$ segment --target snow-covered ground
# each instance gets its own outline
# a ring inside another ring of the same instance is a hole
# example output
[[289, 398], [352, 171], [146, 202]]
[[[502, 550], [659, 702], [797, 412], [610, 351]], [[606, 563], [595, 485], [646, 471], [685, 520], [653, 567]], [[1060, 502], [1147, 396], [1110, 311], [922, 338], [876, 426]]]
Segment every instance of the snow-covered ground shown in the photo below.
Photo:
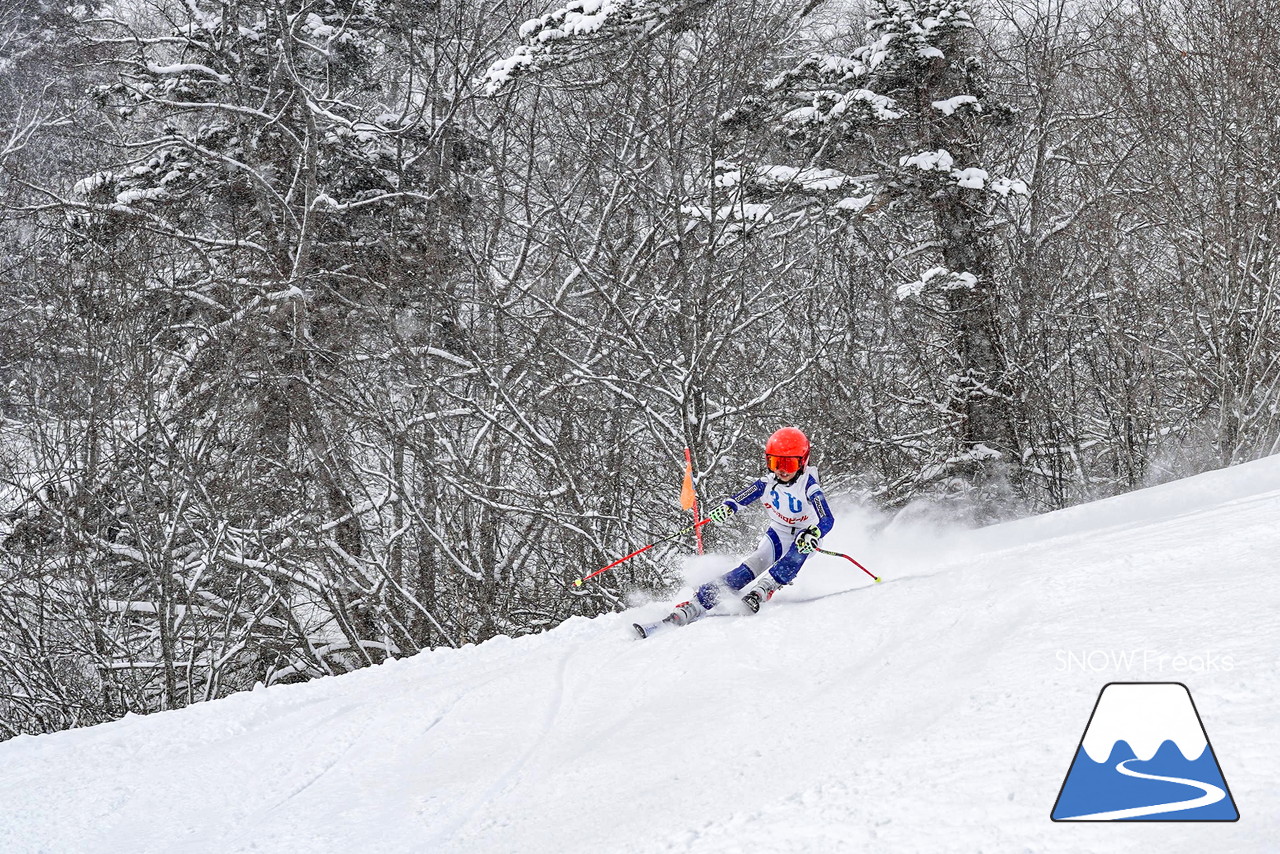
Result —
[[[857, 513], [846, 512], [825, 545], [852, 552], [887, 579], [878, 586], [844, 561], [819, 556], [759, 616], [712, 619], [644, 641], [631, 639], [628, 624], [666, 610], [657, 602], [593, 620], [576, 619], [542, 636], [433, 652], [343, 677], [267, 689], [188, 709], [0, 745], [0, 852], [591, 852], [1274, 851], [1280, 829], [1280, 456], [1074, 509], [969, 533], [893, 524], [872, 538]], [[1242, 818], [1236, 823], [1051, 823], [1049, 815], [1100, 689], [1109, 681], [1181, 681], [1191, 691]]]

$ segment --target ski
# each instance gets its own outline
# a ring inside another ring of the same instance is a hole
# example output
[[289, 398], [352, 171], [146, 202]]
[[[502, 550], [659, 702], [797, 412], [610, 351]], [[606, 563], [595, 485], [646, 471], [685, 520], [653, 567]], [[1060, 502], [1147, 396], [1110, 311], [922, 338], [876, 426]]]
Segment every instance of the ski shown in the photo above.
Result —
[[772, 598], [772, 591], [766, 596], [761, 596], [758, 591], [753, 591], [741, 599], [745, 609], [717, 610], [703, 615], [692, 620], [684, 620], [678, 619], [678, 611], [659, 621], [651, 623], [633, 623], [632, 628], [639, 640], [651, 637], [655, 634], [688, 625], [708, 617], [717, 617], [740, 616], [758, 613], [762, 604]]
[[[657, 622], [651, 623], [634, 623], [633, 628], [639, 639], [644, 639], [660, 632], [688, 625], [700, 618], [688, 619], [680, 610], [686, 603], [682, 603], [668, 616]], [[705, 611], [701, 616], [706, 616]]]
[[[683, 603], [669, 616], [657, 622], [647, 623], [632, 623], [632, 629], [638, 639], [645, 639], [657, 633], [687, 625], [706, 617], [714, 617], [757, 614], [765, 603], [771, 601], [777, 589], [766, 590], [757, 588], [750, 591], [739, 599], [742, 604], [742, 608], [719, 609], [696, 617], [692, 620], [678, 619], [680, 608], [689, 603]], [[795, 603], [809, 602], [851, 592], [859, 588], [851, 588], [814, 597], [790, 599]], [[878, 584], [885, 579], [873, 576]], [[915, 576], [904, 576], [910, 578]]]
[[[691, 624], [686, 622], [677, 622], [668, 617], [659, 621], [651, 623], [633, 623], [633, 629], [638, 639], [643, 639], [651, 637], [655, 634], [679, 628]], [[718, 614], [706, 616], [721, 616]]]
[[664, 621], [646, 624], [638, 623], [633, 623], [633, 629], [636, 633], [638, 639], [645, 639], [663, 630], [672, 626]]

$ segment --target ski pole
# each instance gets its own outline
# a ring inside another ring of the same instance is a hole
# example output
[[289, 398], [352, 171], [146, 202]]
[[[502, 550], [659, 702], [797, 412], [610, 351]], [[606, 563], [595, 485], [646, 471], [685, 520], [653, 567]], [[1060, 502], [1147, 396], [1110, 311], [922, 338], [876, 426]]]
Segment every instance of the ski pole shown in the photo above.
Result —
[[574, 586], [581, 586], [583, 582], [605, 572], [614, 567], [656, 546], [687, 534], [692, 531], [696, 530], [709, 521], [709, 519], [702, 519], [694, 524], [686, 527], [668, 536], [658, 540], [614, 561], [606, 566], [581, 578], [577, 579], [573, 582]]
[[852, 557], [844, 553], [818, 548], [815, 551], [832, 556], [844, 558], [852, 563], [872, 578], [877, 583], [882, 582], [881, 578], [873, 574]]

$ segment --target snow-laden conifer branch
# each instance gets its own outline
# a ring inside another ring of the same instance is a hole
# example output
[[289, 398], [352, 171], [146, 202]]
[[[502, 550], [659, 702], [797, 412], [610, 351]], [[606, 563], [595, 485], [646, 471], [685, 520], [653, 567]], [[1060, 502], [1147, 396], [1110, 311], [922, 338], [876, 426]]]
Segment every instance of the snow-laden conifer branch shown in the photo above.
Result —
[[[773, 124], [795, 142], [826, 156], [859, 137], [868, 139], [876, 135], [879, 127], [895, 124], [909, 114], [898, 97], [912, 91], [905, 83], [910, 75], [919, 75], [934, 64], [949, 63], [964, 68], [964, 57], [955, 55], [964, 35], [973, 28], [967, 0], [878, 0], [868, 23], [869, 41], [846, 56], [815, 52], [767, 83], [762, 97], [750, 100], [723, 118], [729, 126], [742, 123]], [[991, 179], [989, 172], [978, 163], [957, 163], [949, 150], [901, 154], [896, 165], [881, 163], [883, 173], [864, 182], [866, 191], [876, 182], [881, 189], [848, 198], [840, 209], [855, 212], [873, 209], [872, 200], [882, 194], [895, 195], [894, 182], [902, 177], [901, 169], [913, 168], [922, 172], [942, 172], [963, 189], [988, 189], [1002, 196], [1027, 193], [1026, 183], [1014, 178]], [[982, 91], [961, 91], [930, 101], [940, 121], [985, 117]], [[951, 77], [964, 81], [968, 71]]]
[[525, 22], [519, 29], [520, 44], [510, 54], [493, 62], [478, 82], [485, 95], [497, 95], [522, 77], [570, 64], [601, 52], [623, 52], [665, 32], [690, 26], [714, 0], [680, 0], [670, 3], [653, 0], [575, 0], [564, 6]]

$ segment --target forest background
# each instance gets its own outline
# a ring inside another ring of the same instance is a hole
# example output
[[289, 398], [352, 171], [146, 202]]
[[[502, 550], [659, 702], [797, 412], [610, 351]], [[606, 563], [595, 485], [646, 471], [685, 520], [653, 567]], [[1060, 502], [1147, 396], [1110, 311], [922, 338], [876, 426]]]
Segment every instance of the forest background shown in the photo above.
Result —
[[[571, 580], [687, 522], [678, 502], [686, 446], [702, 500], [712, 503], [760, 472], [762, 439], [783, 423], [808, 431], [829, 493], [896, 512], [928, 511], [979, 523], [1057, 508], [1279, 452], [1280, 118], [1280, 22], [1260, 0], [882, 0], [850, 2], [580, 0], [555, 10], [517, 0], [94, 0], [69, 8], [53, 0], [10, 0], [0, 21], [0, 736], [52, 731], [367, 666], [391, 656], [543, 630], [568, 618], [624, 607], [630, 591], [662, 589], [680, 581], [676, 554], [655, 549], [581, 589]], [[752, 533], [718, 529], [708, 545], [733, 551]]]

